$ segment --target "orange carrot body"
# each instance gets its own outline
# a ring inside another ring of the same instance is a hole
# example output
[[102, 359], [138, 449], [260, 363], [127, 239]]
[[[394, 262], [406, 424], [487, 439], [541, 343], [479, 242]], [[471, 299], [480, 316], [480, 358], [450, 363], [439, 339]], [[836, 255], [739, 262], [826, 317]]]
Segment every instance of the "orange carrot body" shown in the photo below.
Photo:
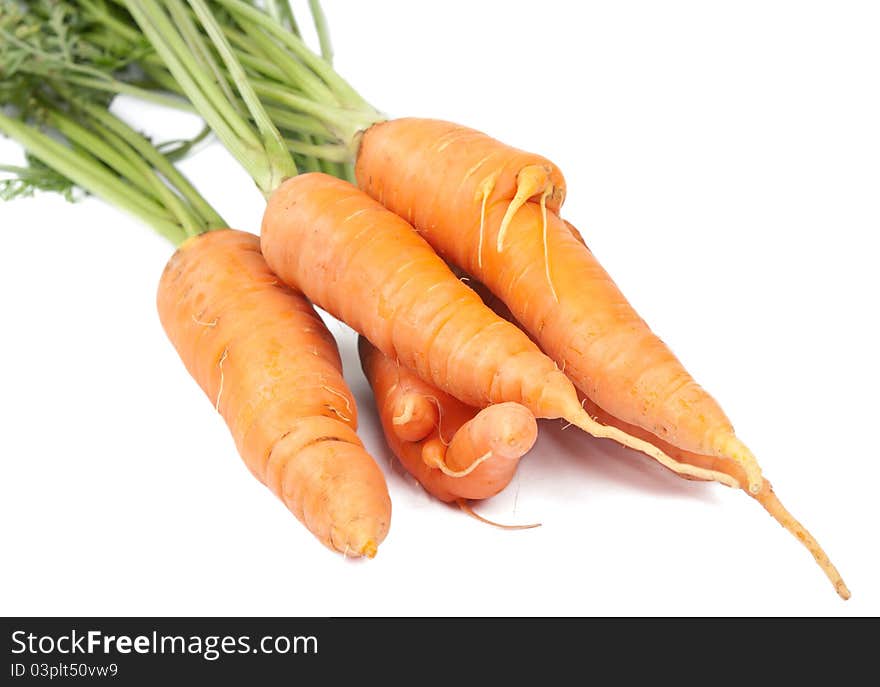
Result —
[[[694, 381], [667, 346], [651, 332], [586, 246], [577, 231], [556, 216], [564, 194], [564, 182], [554, 166], [544, 191], [543, 208], [533, 200], [519, 204], [511, 217], [509, 207], [517, 192], [517, 173], [538, 160], [472, 130], [432, 120], [402, 119], [373, 126], [363, 136], [356, 169], [359, 186], [401, 217], [411, 218], [415, 227], [444, 258], [481, 280], [509, 307], [515, 317], [575, 383], [598, 407], [629, 425], [639, 426], [662, 440], [687, 451], [736, 460], [743, 467], [753, 492], [760, 490], [761, 472], [750, 452], [735, 436], [730, 422], [714, 399]], [[499, 251], [497, 236], [504, 221], [506, 237]], [[486, 199], [478, 191], [488, 185], [494, 189]]]
[[248, 470], [269, 487], [324, 545], [348, 554], [372, 556], [389, 529], [391, 505], [383, 474], [355, 434], [357, 423], [354, 399], [342, 379], [339, 354], [328, 330], [302, 295], [279, 283], [260, 253], [258, 237], [234, 230], [219, 230], [189, 240], [172, 256], [160, 280], [157, 301], [161, 323], [187, 368], [227, 422]]
[[[420, 379], [412, 372], [392, 361], [361, 337], [359, 347], [362, 366], [375, 395], [377, 407], [387, 442], [404, 467], [418, 480], [427, 491], [443, 501], [488, 498], [498, 493], [511, 481], [520, 458], [534, 445], [537, 434], [537, 426], [533, 415], [523, 406], [513, 403], [497, 404], [482, 410], [466, 405]], [[400, 407], [418, 405], [423, 401], [436, 410], [437, 424], [416, 438], [414, 427], [395, 421]], [[448, 472], [468, 473], [457, 476], [445, 474], [437, 464], [444, 464]]]
[[583, 413], [572, 384], [520, 329], [491, 312], [474, 292], [460, 282], [426, 242], [406, 222], [346, 182], [317, 172], [288, 179], [269, 199], [262, 227], [262, 250], [269, 265], [281, 280], [301, 290], [309, 299], [361, 333], [383, 353], [468, 405], [479, 407], [505, 401], [521, 402], [538, 417], [563, 417]]
[[[617, 428], [598, 424], [582, 407], [571, 382], [525, 333], [490, 310], [473, 291], [460, 282], [431, 247], [402, 219], [348, 183], [318, 172], [289, 178], [270, 197], [263, 220], [261, 242], [266, 261], [281, 280], [302, 291], [309, 299], [355, 329], [389, 357], [465, 404], [478, 407], [508, 401], [521, 403], [538, 418], [563, 418], [597, 437], [609, 438], [648, 454], [671, 468], [675, 462], [651, 443], [625, 434]], [[674, 465], [677, 470], [734, 485], [731, 477], [720, 473], [708, 474], [696, 466]]]
[[[356, 175], [361, 188], [418, 229], [435, 221], [438, 209], [449, 213], [448, 223], [461, 219], [476, 206], [478, 224], [484, 195], [487, 207], [502, 203], [506, 206], [516, 195], [520, 170], [531, 167], [545, 168], [552, 191], [547, 200], [548, 209], [557, 214], [564, 200], [566, 185], [561, 170], [544, 157], [508, 146], [478, 131], [452, 123], [433, 119], [401, 118], [373, 125], [364, 134], [357, 160]], [[387, 176], [394, 169], [394, 176]]]
[[[730, 475], [741, 486], [748, 482], [743, 466], [730, 458], [697, 454], [674, 446], [652, 435], [641, 427], [630, 425], [611, 415], [584, 396], [582, 400], [587, 411], [601, 423], [615, 427], [630, 435], [650, 442], [655, 445], [664, 453], [679, 463], [695, 466], [709, 473]], [[780, 502], [768, 480], [764, 479], [760, 490], [756, 493], [747, 491], [762, 507], [805, 546], [834, 586], [838, 594], [845, 599], [850, 598], [850, 592], [836, 568], [818, 542], [803, 525], [792, 516]], [[471, 280], [470, 285], [497, 314], [516, 324], [516, 320], [505, 304], [496, 297], [479, 282]], [[566, 222], [571, 234], [583, 245], [583, 240], [575, 228]], [[679, 474], [689, 479], [706, 479], [705, 474]]]

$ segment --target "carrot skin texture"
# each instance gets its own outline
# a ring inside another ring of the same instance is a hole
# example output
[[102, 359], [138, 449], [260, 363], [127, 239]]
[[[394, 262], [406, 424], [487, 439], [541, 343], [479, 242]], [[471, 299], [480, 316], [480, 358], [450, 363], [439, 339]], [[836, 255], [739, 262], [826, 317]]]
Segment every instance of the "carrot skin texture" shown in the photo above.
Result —
[[262, 257], [257, 236], [233, 230], [216, 230], [184, 242], [169, 261], [160, 280], [157, 303], [161, 323], [184, 364], [228, 424], [244, 462], [253, 475], [271, 489], [324, 545], [348, 555], [372, 557], [388, 532], [392, 507], [382, 471], [364, 448], [355, 431], [357, 423], [355, 402], [341, 375], [341, 361], [333, 338], [304, 296], [279, 282]]
[[698, 385], [664, 343], [651, 332], [589, 250], [577, 229], [557, 216], [565, 193], [558, 194], [554, 178], [539, 196], [521, 205], [521, 175], [530, 165], [520, 166], [514, 187], [509, 171], [502, 186], [486, 161], [474, 162], [466, 145], [454, 145], [456, 140], [495, 149], [495, 157], [517, 161], [516, 153], [485, 136], [477, 137], [451, 123], [442, 128], [430, 120], [402, 119], [373, 126], [362, 136], [355, 170], [358, 185], [392, 211], [409, 220], [445, 260], [476, 277], [507, 305], [512, 314], [588, 397], [600, 421], [658, 448], [661, 455], [639, 448], [685, 477], [709, 478], [741, 486], [808, 549], [843, 599], [849, 598], [849, 589], [816, 540], [779, 502], [750, 450], [736, 437], [732, 425], [716, 401]]
[[469, 468], [474, 461], [490, 452], [495, 457], [517, 460], [531, 449], [537, 438], [537, 424], [534, 417], [525, 407], [513, 402], [507, 402], [490, 406], [476, 413], [476, 415], [456, 431], [446, 451], [445, 462], [449, 469], [456, 471], [463, 471]]
[[[359, 351], [363, 370], [373, 390], [387, 443], [400, 462], [430, 494], [447, 503], [461, 499], [484, 499], [495, 495], [508, 485], [514, 475], [520, 458], [530, 450], [537, 438], [537, 425], [533, 415], [523, 406], [512, 403], [497, 404], [483, 410], [465, 405], [422, 380], [414, 373], [398, 365], [372, 346], [363, 336], [359, 338]], [[418, 395], [431, 400], [439, 410], [439, 425], [418, 441], [408, 441], [401, 438], [393, 422], [394, 409], [402, 395]], [[452, 477], [429, 465], [428, 456], [433, 455], [454, 470], [464, 471], [488, 451], [492, 451], [492, 456], [475, 467], [468, 475]]]
[[[562, 177], [553, 180], [564, 192], [546, 197], [546, 215], [535, 201], [522, 205], [507, 225], [504, 249], [496, 250], [496, 237], [516, 191], [516, 173], [534, 160], [488, 137], [451, 124], [415, 119], [398, 119], [371, 127], [362, 138], [356, 169], [358, 185], [401, 217], [409, 220], [443, 258], [478, 278], [510, 308], [514, 316], [590, 399], [625, 423], [638, 426], [669, 443], [691, 452], [723, 456], [736, 449], [732, 425], [715, 400], [694, 381], [668, 347], [650, 331], [584, 243], [578, 231], [557, 216], [565, 192]], [[478, 189], [494, 175], [499, 177], [485, 203]], [[476, 156], [490, 157], [483, 165], [474, 167]], [[751, 469], [754, 485], [758, 487], [759, 470]], [[543, 230], [545, 215], [547, 247]]]
[[411, 225], [348, 183], [318, 172], [289, 178], [270, 197], [263, 220], [261, 242], [266, 261], [281, 280], [302, 291], [311, 300], [366, 337], [388, 357], [415, 371], [419, 376], [468, 405], [480, 407], [507, 401], [519, 402], [539, 418], [563, 418], [594, 436], [609, 438], [653, 456], [656, 460], [690, 474], [700, 474], [732, 485], [733, 479], [721, 473], [710, 475], [695, 466], [677, 465], [655, 446], [612, 427], [599, 425], [581, 406], [573, 384], [522, 330], [494, 314], [471, 289], [465, 286]]
[[487, 206], [502, 203], [506, 206], [516, 194], [518, 173], [526, 167], [538, 166], [546, 169], [554, 191], [547, 201], [547, 208], [557, 214], [565, 198], [566, 184], [561, 170], [547, 158], [508, 146], [476, 130], [441, 120], [414, 118], [400, 118], [372, 125], [363, 135], [356, 163], [356, 177], [361, 188], [419, 229], [435, 220], [436, 209], [450, 207], [460, 220], [463, 210], [476, 206], [478, 222], [483, 192], [488, 191]]
[[515, 401], [527, 407], [538, 417], [560, 417], [582, 413], [573, 384], [523, 332], [491, 311], [473, 291], [459, 281], [431, 247], [403, 220], [348, 183], [321, 173], [308, 173], [286, 180], [269, 199], [263, 221], [261, 244], [267, 263], [282, 281], [302, 291], [311, 301], [351, 326], [389, 357], [469, 406], [482, 407], [496, 402]]

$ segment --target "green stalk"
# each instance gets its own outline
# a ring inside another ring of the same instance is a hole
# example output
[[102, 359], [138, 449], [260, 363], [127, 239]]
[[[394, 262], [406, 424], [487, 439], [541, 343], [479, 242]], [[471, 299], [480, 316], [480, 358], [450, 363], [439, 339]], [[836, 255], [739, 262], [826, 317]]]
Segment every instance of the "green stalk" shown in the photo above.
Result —
[[284, 72], [274, 63], [267, 59], [264, 53], [258, 56], [250, 52], [254, 47], [248, 37], [231, 27], [223, 26], [224, 34], [236, 51], [237, 56], [244, 67], [263, 76], [276, 80], [283, 80], [285, 76]]
[[237, 100], [221, 68], [216, 61], [207, 45], [203, 41], [200, 32], [187, 8], [180, 2], [168, 2], [166, 5], [171, 19], [179, 29], [184, 42], [198, 62], [206, 67], [213, 76], [215, 82], [223, 93], [225, 98], [233, 105], [237, 105]]
[[287, 146], [290, 151], [332, 162], [347, 162], [350, 158], [349, 151], [343, 146], [331, 144], [318, 144], [310, 142], [304, 142], [288, 139], [285, 140]]
[[183, 197], [195, 210], [205, 223], [216, 228], [224, 226], [224, 220], [205, 200], [192, 185], [163, 154], [142, 135], [106, 110], [90, 104], [84, 104], [80, 106], [93, 118], [101, 123], [127, 142], [139, 154], [159, 172]]
[[46, 122], [50, 124], [68, 139], [71, 143], [101, 160], [121, 175], [137, 182], [139, 189], [143, 192], [145, 197], [149, 181], [143, 170], [135, 165], [104, 139], [99, 137], [57, 110], [50, 110], [46, 112]]
[[42, 162], [74, 181], [77, 185], [140, 218], [175, 245], [179, 245], [187, 237], [181, 228], [168, 218], [168, 214], [160, 209], [157, 213], [145, 208], [141, 198], [126, 184], [107, 170], [103, 165], [84, 153], [78, 153], [33, 127], [0, 113], [0, 131], [17, 141]]
[[377, 121], [381, 121], [381, 117], [367, 116], [351, 111], [333, 108], [313, 102], [306, 98], [292, 93], [282, 85], [264, 81], [256, 80], [251, 83], [255, 91], [261, 96], [272, 102], [289, 107], [299, 112], [314, 116], [325, 123], [338, 138], [347, 143], [353, 142], [358, 132], [366, 129]]
[[224, 145], [245, 168], [261, 189], [268, 185], [273, 175], [262, 152], [259, 140], [241, 118], [233, 105], [224, 99], [222, 92], [211, 80], [211, 76], [191, 56], [164, 11], [155, 0], [126, 0], [127, 7], [195, 108], [211, 127]]
[[111, 78], [103, 78], [81, 77], [74, 75], [64, 75], [64, 80], [68, 83], [119, 95], [128, 95], [165, 107], [190, 112], [194, 111], [193, 106], [184, 98], [166, 94], [155, 90], [140, 87]]
[[109, 28], [112, 34], [122, 38], [132, 44], [137, 44], [144, 38], [137, 30], [116, 17], [112, 12], [107, 9], [105, 4], [101, 1], [100, 5], [92, 0], [78, 0], [78, 4], [94, 19], [98, 21], [103, 25]]
[[[351, 88], [331, 67], [332, 52], [326, 18], [319, 2], [309, 2], [321, 46], [322, 57], [314, 53], [287, 26], [286, 11], [281, 2], [264, 4], [264, 9], [243, 0], [214, 0], [211, 6], [204, 0], [113, 0], [125, 6], [157, 52], [140, 57], [139, 64], [154, 84], [169, 92], [184, 94], [266, 194], [306, 160], [304, 169], [317, 169], [350, 180], [354, 174], [352, 164], [361, 132], [384, 118]], [[128, 30], [125, 37], [135, 50], [139, 42]], [[100, 23], [107, 13], [93, 12], [91, 18]], [[86, 0], [90, 8], [96, 0]]]
[[337, 96], [341, 104], [356, 109], [366, 110], [378, 114], [345, 80], [336, 73], [328, 62], [313, 53], [299, 37], [286, 30], [269, 15], [242, 0], [215, 0], [216, 3], [223, 6], [238, 17], [245, 18], [260, 26], [270, 35], [277, 39], [289, 49], [325, 82]]
[[251, 45], [263, 52], [266, 57], [275, 63], [285, 75], [283, 79], [290, 83], [296, 84], [304, 95], [322, 103], [333, 105], [337, 103], [333, 93], [326, 85], [299, 61], [291, 57], [289, 53], [281, 47], [263, 30], [252, 22], [241, 19], [240, 24], [247, 35], [251, 40]]
[[266, 0], [266, 11], [280, 24], [299, 37], [300, 34], [299, 29], [294, 17], [293, 12], [288, 0]]
[[[153, 194], [160, 205], [169, 211], [188, 236], [197, 235], [202, 228], [202, 223], [196, 211], [191, 210], [172, 190], [159, 175], [157, 171], [137, 149], [137, 141], [147, 142], [141, 135], [130, 129], [106, 110], [101, 110], [83, 103], [79, 108], [82, 114], [89, 114], [94, 118], [90, 123], [100, 137], [110, 143], [146, 183], [140, 190], [146, 195]], [[148, 143], [146, 147], [151, 149], [157, 158], [163, 160], [166, 166], [174, 168]], [[117, 170], [131, 182], [135, 182], [135, 176]], [[117, 123], [114, 127], [105, 126], [105, 119]], [[104, 155], [96, 155], [106, 162], [108, 158]], [[65, 131], [59, 126], [59, 131]], [[95, 149], [88, 149], [94, 153]]]
[[319, 40], [321, 56], [327, 63], [332, 65], [333, 59], [333, 51], [327, 21], [321, 5], [320, 0], [309, 0], [309, 5]]
[[291, 112], [285, 109], [266, 104], [265, 107], [267, 113], [281, 130], [289, 130], [317, 135], [326, 139], [333, 138], [332, 132], [317, 118], [310, 116]]
[[[281, 129], [313, 134], [328, 138], [335, 138], [334, 134], [322, 121], [321, 117], [297, 113], [268, 103], [263, 103], [264, 108], [272, 121]], [[146, 59], [141, 64], [142, 69], [150, 78], [167, 91], [179, 95], [185, 99], [186, 93], [161, 60], [157, 57], [153, 59]], [[268, 90], [277, 93], [277, 83], [271, 80], [267, 81], [255, 76], [248, 76], [249, 80], [253, 85], [258, 94]], [[179, 109], [193, 110], [192, 106], [183, 100], [157, 92], [145, 91], [144, 98], [153, 93], [166, 99]], [[345, 128], [351, 128], [351, 124], [345, 116], [337, 117], [339, 110], [327, 111], [318, 106], [312, 110], [327, 113], [327, 117], [345, 122]], [[122, 90], [117, 92], [139, 95], [141, 88], [128, 91]], [[238, 52], [239, 58], [244, 58], [245, 53]], [[297, 102], [308, 103], [307, 99]]]
[[[191, 69], [191, 75], [200, 83], [213, 71], [215, 83], [225, 84], [214, 91], [225, 94], [225, 99], [240, 118], [239, 98], [230, 94], [226, 84], [233, 84], [237, 88], [248, 82], [258, 97], [264, 99], [263, 110], [278, 128], [303, 134], [291, 140], [301, 143], [311, 134], [345, 142], [353, 156], [359, 133], [383, 118], [340, 77], [325, 60], [314, 54], [273, 15], [240, 0], [213, 0], [233, 14], [212, 14], [201, 0], [202, 14], [195, 14], [179, 0], [136, 2], [132, 0], [115, 0], [128, 6], [136, 22], [144, 24], [143, 13], [161, 23], [165, 13], [162, 7], [175, 8], [175, 25], [187, 25], [184, 14], [195, 15], [203, 31], [207, 31], [206, 23], [220, 26], [220, 32], [241, 70], [235, 75], [212, 60], [208, 64], [201, 31], [197, 41], [192, 29], [186, 29], [188, 38], [182, 38], [179, 31], [170, 31], [167, 20], [163, 25], [163, 39], [168, 45], [154, 44], [158, 54], [145, 55], [138, 62], [157, 84], [170, 91], [189, 93], [198, 111], [205, 112], [200, 96], [210, 95], [210, 86], [204, 86], [205, 93], [195, 94], [191, 84], [178, 78], [179, 68], [173, 62], [200, 64], [204, 73]], [[318, 3], [312, 10], [326, 50], [330, 40], [325, 18]], [[230, 142], [217, 119], [203, 114], [225, 144]], [[176, 46], [177, 60], [168, 61], [167, 49]], [[231, 153], [241, 161], [243, 151], [232, 144]], [[324, 168], [335, 173], [344, 172], [324, 161]], [[147, 26], [141, 26], [149, 39], [156, 43]], [[92, 19], [101, 22], [106, 14], [95, 13]], [[268, 150], [277, 143], [270, 143], [261, 135]], [[162, 62], [162, 76], [155, 66]], [[326, 141], [312, 140], [312, 144], [321, 145]], [[136, 45], [129, 31], [126, 38]], [[214, 100], [215, 110], [221, 106]], [[276, 145], [274, 153], [280, 155]]]

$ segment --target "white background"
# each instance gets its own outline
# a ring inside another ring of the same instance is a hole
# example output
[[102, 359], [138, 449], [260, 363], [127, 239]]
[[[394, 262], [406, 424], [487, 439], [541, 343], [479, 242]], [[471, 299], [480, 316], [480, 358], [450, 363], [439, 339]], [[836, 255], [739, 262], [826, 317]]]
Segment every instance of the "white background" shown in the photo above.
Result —
[[[556, 160], [568, 178], [566, 212], [632, 302], [725, 408], [786, 503], [823, 543], [854, 592], [851, 602], [840, 601], [808, 554], [744, 493], [682, 481], [642, 457], [545, 421], [540, 441], [507, 491], [477, 510], [502, 522], [543, 522], [535, 531], [499, 532], [431, 499], [389, 459], [357, 361], [352, 332], [332, 322], [360, 408], [362, 437], [386, 471], [394, 506], [391, 532], [374, 561], [352, 562], [325, 550], [243, 466], [220, 416], [185, 372], [161, 329], [153, 306], [157, 279], [172, 249], [148, 229], [94, 199], [73, 206], [49, 195], [1, 205], [0, 512], [4, 564], [0, 567], [0, 611], [4, 614], [227, 614], [282, 615], [443, 614], [879, 614], [878, 330], [880, 191], [880, 19], [875, 2], [665, 2], [347, 3], [327, 1], [340, 71], [385, 113], [454, 119]], [[184, 165], [232, 225], [258, 230], [262, 198], [221, 150], [212, 145]], [[160, 113], [129, 105], [122, 110], [160, 134], [173, 128]], [[3, 161], [20, 159], [16, 146], [0, 140]]]

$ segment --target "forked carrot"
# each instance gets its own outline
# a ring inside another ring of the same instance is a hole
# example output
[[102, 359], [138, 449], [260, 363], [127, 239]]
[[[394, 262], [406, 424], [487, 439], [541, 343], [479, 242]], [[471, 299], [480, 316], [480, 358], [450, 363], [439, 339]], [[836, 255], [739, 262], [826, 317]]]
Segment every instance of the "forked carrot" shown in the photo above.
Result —
[[[484, 499], [495, 495], [509, 483], [515, 473], [519, 459], [531, 449], [537, 436], [537, 425], [533, 415], [523, 406], [513, 403], [494, 404], [482, 410], [464, 404], [426, 382], [373, 347], [364, 337], [359, 337], [359, 350], [362, 367], [375, 395], [377, 408], [387, 442], [404, 467], [418, 480], [427, 491], [443, 501], [457, 501], [461, 499]], [[423, 406], [433, 408], [435, 421], [430, 427], [400, 420], [399, 408]]]

